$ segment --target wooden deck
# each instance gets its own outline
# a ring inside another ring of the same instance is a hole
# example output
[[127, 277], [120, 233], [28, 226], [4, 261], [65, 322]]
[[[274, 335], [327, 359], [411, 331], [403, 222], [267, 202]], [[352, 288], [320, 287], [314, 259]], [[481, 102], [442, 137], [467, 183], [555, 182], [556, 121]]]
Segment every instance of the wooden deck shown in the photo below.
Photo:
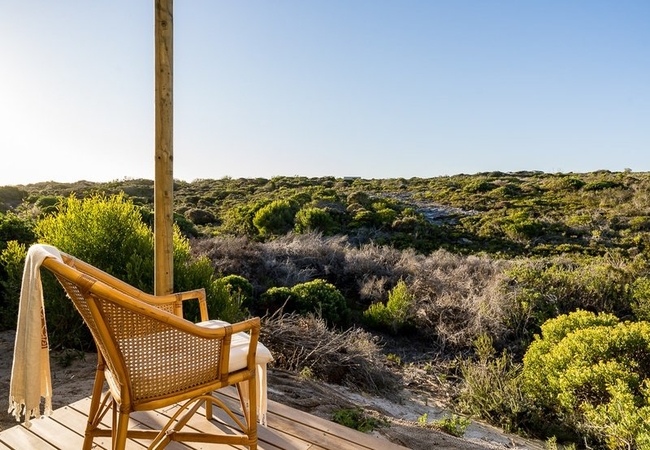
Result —
[[[309, 414], [294, 409], [270, 400], [266, 427], [258, 426], [258, 450], [397, 450], [405, 448], [380, 438], [365, 434]], [[86, 424], [90, 398], [85, 398], [72, 404], [56, 410], [50, 418], [33, 420], [31, 428], [19, 425], [0, 432], [0, 450], [12, 449], [17, 450], [35, 449], [40, 450], [74, 450], [82, 448], [83, 432]], [[132, 427], [148, 428], [164, 423], [178, 406], [173, 406], [153, 412], [132, 414]], [[230, 420], [218, 408], [214, 408], [214, 418], [211, 424], [205, 420], [205, 416], [195, 415], [188, 425], [197, 430], [217, 426], [227, 433], [229, 429], [225, 424]], [[223, 449], [232, 448], [245, 449], [246, 447], [210, 444], [192, 444], [188, 446], [172, 442], [167, 448], [172, 449]], [[217, 395], [236, 411], [235, 389], [222, 391]], [[147, 447], [147, 441], [128, 441], [126, 449], [141, 450]], [[110, 441], [106, 438], [95, 438], [95, 449], [110, 449]]]

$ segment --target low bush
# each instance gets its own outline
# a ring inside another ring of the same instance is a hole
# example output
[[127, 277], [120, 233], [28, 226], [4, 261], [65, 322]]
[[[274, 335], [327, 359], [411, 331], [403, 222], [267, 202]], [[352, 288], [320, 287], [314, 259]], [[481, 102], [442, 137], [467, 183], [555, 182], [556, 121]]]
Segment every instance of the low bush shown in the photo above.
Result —
[[321, 232], [326, 235], [331, 235], [337, 232], [340, 228], [327, 210], [323, 208], [315, 207], [304, 207], [298, 211], [295, 217], [295, 231], [300, 234], [308, 232]]
[[354, 408], [345, 408], [335, 411], [332, 416], [332, 420], [337, 423], [364, 433], [372, 431], [383, 426], [387, 426], [389, 422], [385, 420], [378, 419], [368, 414], [361, 407], [356, 407]]
[[291, 301], [292, 293], [292, 288], [282, 286], [280, 287], [272, 287], [262, 294], [258, 303], [256, 304], [255, 309], [260, 311], [260, 313], [267, 312], [274, 313], [274, 312], [284, 308], [289, 312], [295, 312], [295, 307]]
[[[601, 258], [579, 259], [562, 257], [534, 260], [520, 260], [506, 271], [507, 278], [504, 282], [504, 289], [513, 300], [510, 321], [513, 329], [521, 330], [521, 338], [528, 342], [544, 322], [559, 315], [580, 309], [613, 313], [619, 316], [625, 316], [631, 313], [630, 297], [631, 293], [630, 286], [635, 278], [640, 274], [638, 264], [631, 262], [624, 263], [611, 256]], [[643, 295], [642, 285], [637, 283], [639, 296]]]
[[39, 242], [53, 245], [59, 249], [93, 265], [146, 292], [153, 292], [153, 233], [142, 221], [139, 209], [122, 195], [110, 196], [96, 195], [81, 200], [73, 196], [62, 199], [55, 214], [49, 215], [37, 222], [35, 229]]
[[15, 214], [10, 212], [6, 214], [0, 213], [0, 250], [5, 249], [8, 241], [16, 241], [19, 243], [28, 245], [34, 242], [36, 238], [33, 228], [34, 228], [34, 224], [32, 220], [28, 219], [24, 219]]
[[253, 224], [256, 228], [261, 236], [266, 237], [271, 237], [285, 234], [294, 228], [294, 219], [298, 209], [298, 203], [287, 200], [275, 200], [259, 209], [255, 214], [253, 218]]
[[372, 304], [364, 313], [364, 318], [371, 327], [388, 330], [395, 335], [410, 323], [413, 315], [414, 299], [413, 295], [409, 293], [408, 288], [405, 282], [401, 280], [389, 293], [388, 300], [386, 304], [380, 302]]
[[296, 312], [300, 314], [316, 314], [332, 326], [346, 326], [349, 318], [349, 309], [345, 299], [335, 286], [321, 279], [295, 285], [291, 288], [283, 287], [277, 287], [271, 288], [260, 297], [260, 305], [273, 312], [283, 308], [287, 312]]
[[527, 415], [530, 407], [520, 387], [521, 367], [513, 361], [510, 355], [504, 351], [501, 355], [497, 356], [491, 339], [485, 334], [475, 340], [475, 358], [460, 359], [459, 368], [461, 375], [461, 388], [456, 403], [462, 411], [476, 417], [482, 418], [511, 432], [520, 431], [527, 426]]
[[467, 429], [471, 422], [471, 420], [465, 417], [452, 414], [452, 415], [433, 421], [432, 424], [437, 427], [442, 431], [453, 436], [459, 437], [463, 437]]
[[631, 286], [631, 295], [632, 299], [631, 306], [636, 317], [640, 320], [650, 321], [650, 278], [643, 276], [634, 280]]
[[241, 276], [232, 274], [234, 275], [228, 275], [220, 278], [219, 282], [224, 284], [228, 290], [231, 296], [235, 296], [239, 299], [239, 303], [244, 305], [249, 304], [253, 296], [253, 286], [247, 279]]
[[5, 247], [0, 253], [0, 312], [0, 331], [10, 329], [15, 329], [17, 322], [20, 292], [24, 263], [27, 251], [26, 246], [15, 241], [8, 241]]
[[[206, 299], [209, 319], [218, 319], [233, 323], [242, 318], [246, 312], [242, 309], [242, 296], [232, 292], [230, 285], [222, 278], [216, 277], [211, 263], [207, 257], [189, 260], [189, 248], [179, 249], [175, 252], [174, 273], [174, 290], [178, 292], [200, 288], [204, 288], [206, 292]], [[197, 301], [185, 302], [183, 314], [185, 318], [191, 321], [196, 322], [200, 320], [200, 313]], [[181, 243], [187, 243], [182, 239]]]
[[621, 322], [612, 314], [577, 311], [548, 321], [542, 327], [542, 332], [530, 346], [524, 358], [522, 377], [524, 391], [535, 407], [533, 411], [536, 421], [547, 435], [579, 433], [583, 438], [612, 449], [635, 448], [646, 448], [650, 440], [650, 351], [650, 322]]
[[[47, 216], [38, 222], [35, 228], [39, 242], [50, 244], [89, 263], [146, 292], [153, 293], [153, 232], [142, 221], [140, 209], [122, 195], [109, 196], [95, 195], [80, 200], [73, 196], [64, 199], [59, 203], [57, 213]], [[202, 287], [206, 289], [210, 318], [217, 318], [233, 322], [242, 316], [239, 302], [231, 296], [225, 285], [219, 283], [215, 276], [213, 267], [207, 257], [192, 258], [188, 239], [182, 236], [179, 229], [174, 227], [174, 291], [184, 291]], [[51, 345], [55, 347], [78, 348], [92, 348], [92, 340], [82, 320], [53, 277], [46, 273], [42, 276], [45, 294], [45, 308]], [[191, 319], [198, 319], [198, 306], [189, 306], [187, 312]]]
[[[5, 214], [0, 211], [0, 330], [16, 328], [18, 300], [21, 284], [24, 257], [26, 252], [25, 248], [35, 241], [36, 237], [33, 229], [34, 225], [32, 219], [24, 219], [11, 212]], [[9, 190], [10, 195], [14, 190]]]

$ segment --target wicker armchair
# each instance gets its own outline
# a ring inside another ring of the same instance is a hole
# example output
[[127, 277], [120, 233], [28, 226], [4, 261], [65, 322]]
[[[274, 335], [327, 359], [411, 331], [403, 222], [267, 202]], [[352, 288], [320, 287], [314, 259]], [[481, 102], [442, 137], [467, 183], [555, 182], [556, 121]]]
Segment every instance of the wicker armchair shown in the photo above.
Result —
[[[206, 442], [248, 446], [252, 450], [257, 449], [257, 390], [255, 380], [256, 351], [260, 327], [259, 317], [213, 329], [198, 326], [182, 318], [182, 303], [189, 299], [199, 299], [202, 320], [208, 320], [204, 290], [159, 296], [149, 295], [86, 263], [62, 253], [62, 262], [49, 257], [41, 264], [55, 275], [82, 316], [96, 343], [98, 352], [98, 364], [83, 449], [90, 450], [96, 436], [112, 436], [112, 449], [124, 449], [127, 438], [151, 440], [150, 449], [163, 448], [171, 441]], [[208, 419], [212, 419], [212, 405], [222, 408], [239, 427], [236, 434], [214, 433], [180, 431], [203, 404]], [[130, 429], [128, 423], [131, 412], [152, 410], [181, 402], [185, 402], [161, 430]], [[243, 421], [220, 400], [212, 395], [213, 391], [227, 386], [244, 384], [248, 391], [246, 400], [240, 391]], [[249, 333], [249, 343], [245, 366], [233, 368], [229, 361], [232, 334], [242, 332]], [[99, 427], [108, 410], [112, 410], [112, 429]], [[105, 381], [109, 389], [102, 395]]]

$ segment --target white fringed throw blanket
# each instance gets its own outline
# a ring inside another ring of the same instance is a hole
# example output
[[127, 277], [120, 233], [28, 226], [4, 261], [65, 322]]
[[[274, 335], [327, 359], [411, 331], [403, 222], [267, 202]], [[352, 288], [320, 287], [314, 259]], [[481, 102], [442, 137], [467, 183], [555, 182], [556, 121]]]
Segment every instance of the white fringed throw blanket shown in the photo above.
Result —
[[30, 247], [26, 258], [22, 282], [12, 371], [10, 387], [9, 410], [19, 422], [24, 413], [25, 425], [30, 427], [30, 418], [40, 416], [41, 397], [44, 397], [44, 415], [51, 415], [52, 411], [51, 401], [52, 391], [49, 357], [49, 349], [44, 311], [43, 295], [40, 272], [40, 266], [45, 258], [50, 257], [61, 259], [59, 251], [54, 247], [46, 245], [38, 244]]

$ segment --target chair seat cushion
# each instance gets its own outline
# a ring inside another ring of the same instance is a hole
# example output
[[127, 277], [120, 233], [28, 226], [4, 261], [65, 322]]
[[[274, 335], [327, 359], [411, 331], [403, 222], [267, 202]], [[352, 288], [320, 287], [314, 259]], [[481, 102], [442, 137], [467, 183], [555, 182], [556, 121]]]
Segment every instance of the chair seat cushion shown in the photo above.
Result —
[[[248, 333], [240, 332], [232, 335], [230, 355], [229, 358], [229, 372], [233, 372], [245, 368], [247, 364], [248, 349], [250, 341], [250, 337]], [[264, 345], [258, 342], [256, 353], [256, 364], [261, 365], [265, 364], [273, 360], [271, 353]], [[197, 323], [196, 325], [207, 328], [213, 329], [222, 327], [231, 324], [227, 322], [219, 320], [211, 320]]]

